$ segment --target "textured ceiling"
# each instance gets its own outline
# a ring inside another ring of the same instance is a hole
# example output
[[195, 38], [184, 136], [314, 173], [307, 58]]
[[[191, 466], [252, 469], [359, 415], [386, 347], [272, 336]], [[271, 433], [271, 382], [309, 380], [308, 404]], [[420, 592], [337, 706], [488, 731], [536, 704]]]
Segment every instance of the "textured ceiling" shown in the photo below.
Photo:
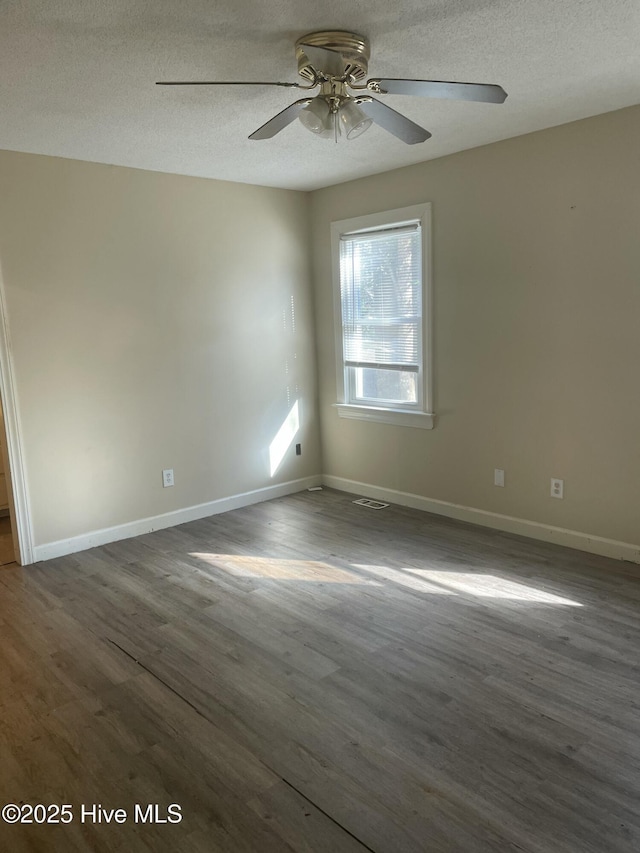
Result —
[[[275, 0], [0, 0], [0, 148], [250, 183], [309, 190], [635, 104], [640, 100], [640, 3], [636, 0], [358, 0], [348, 3], [329, 0], [319, 4]], [[384, 101], [431, 131], [433, 138], [410, 147], [375, 126], [357, 140], [335, 142], [316, 138], [296, 121], [270, 141], [248, 141], [249, 133], [301, 95], [291, 88], [193, 88], [155, 87], [155, 80], [179, 79], [298, 80], [293, 48], [296, 37], [317, 29], [349, 29], [369, 37], [371, 45], [370, 75], [500, 83], [510, 95], [503, 105], [385, 96]]]

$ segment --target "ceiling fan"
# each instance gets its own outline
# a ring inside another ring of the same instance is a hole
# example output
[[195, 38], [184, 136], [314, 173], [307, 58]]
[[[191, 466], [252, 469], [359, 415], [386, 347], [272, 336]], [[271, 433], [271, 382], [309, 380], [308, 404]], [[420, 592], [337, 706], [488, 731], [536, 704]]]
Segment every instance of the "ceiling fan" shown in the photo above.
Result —
[[500, 85], [388, 78], [373, 78], [366, 80], [371, 47], [366, 37], [347, 31], [319, 31], [302, 36], [295, 42], [295, 53], [298, 64], [298, 73], [308, 84], [293, 82], [227, 81], [159, 81], [157, 85], [173, 86], [192, 85], [221, 85], [279, 86], [310, 91], [320, 86], [319, 94], [305, 97], [288, 106], [251, 134], [249, 140], [270, 139], [298, 118], [306, 128], [320, 137], [337, 139], [344, 134], [349, 140], [357, 137], [375, 123], [407, 144], [421, 143], [431, 137], [431, 133], [376, 98], [371, 94], [396, 94], [497, 103], [503, 103], [508, 95]]

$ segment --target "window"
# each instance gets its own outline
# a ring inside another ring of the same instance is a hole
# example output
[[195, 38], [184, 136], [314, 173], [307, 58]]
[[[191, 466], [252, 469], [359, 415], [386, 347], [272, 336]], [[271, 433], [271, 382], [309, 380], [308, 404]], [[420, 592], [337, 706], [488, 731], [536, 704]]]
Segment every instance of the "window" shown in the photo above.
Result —
[[430, 340], [430, 284], [429, 280], [430, 204], [332, 223], [332, 242], [336, 299], [336, 314], [338, 361], [338, 412], [342, 416], [429, 428], [433, 428]]

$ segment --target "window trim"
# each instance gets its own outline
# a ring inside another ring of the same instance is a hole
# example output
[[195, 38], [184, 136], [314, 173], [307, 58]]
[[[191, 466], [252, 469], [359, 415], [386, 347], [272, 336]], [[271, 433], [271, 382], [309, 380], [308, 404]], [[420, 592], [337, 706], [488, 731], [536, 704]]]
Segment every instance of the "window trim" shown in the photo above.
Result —
[[[407, 207], [331, 222], [331, 240], [336, 358], [337, 401], [335, 405], [340, 417], [430, 429], [435, 426], [435, 415], [433, 411], [433, 382], [432, 279], [431, 202]], [[414, 406], [410, 408], [363, 405], [346, 401], [342, 314], [340, 282], [340, 239], [342, 235], [403, 225], [418, 221], [421, 227], [422, 245], [422, 381], [421, 394], [422, 404], [419, 409]]]

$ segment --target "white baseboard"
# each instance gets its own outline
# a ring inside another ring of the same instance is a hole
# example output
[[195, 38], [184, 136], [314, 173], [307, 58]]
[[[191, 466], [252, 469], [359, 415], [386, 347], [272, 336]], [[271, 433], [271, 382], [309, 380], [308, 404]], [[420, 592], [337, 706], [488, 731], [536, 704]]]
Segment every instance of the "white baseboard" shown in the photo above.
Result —
[[315, 475], [239, 494], [190, 507], [108, 528], [97, 530], [71, 538], [35, 546], [33, 555], [36, 562], [67, 555], [112, 542], [129, 538], [192, 521], [264, 501], [288, 495], [322, 483], [321, 475]]
[[324, 485], [338, 490], [417, 509], [491, 528], [603, 556], [640, 563], [640, 546], [566, 529], [470, 507], [376, 486], [329, 475], [323, 475], [322, 480]]
[[198, 505], [53, 542], [35, 546], [33, 550], [34, 562], [56, 558], [112, 542], [129, 538], [297, 492], [321, 484], [335, 489], [429, 512], [455, 519], [568, 547], [603, 556], [640, 563], [640, 546], [479, 509], [329, 475], [316, 475], [239, 494]]

